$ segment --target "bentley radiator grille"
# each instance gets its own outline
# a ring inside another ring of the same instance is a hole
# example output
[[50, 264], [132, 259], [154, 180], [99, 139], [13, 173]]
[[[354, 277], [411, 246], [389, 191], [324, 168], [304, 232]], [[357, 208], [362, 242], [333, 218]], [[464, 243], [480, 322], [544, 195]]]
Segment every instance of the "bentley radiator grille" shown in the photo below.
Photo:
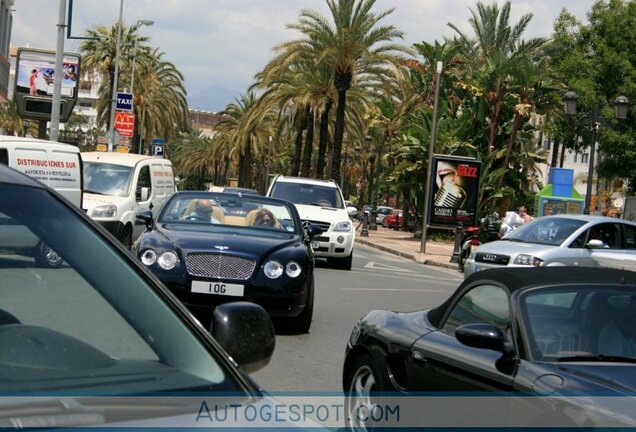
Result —
[[302, 224], [305, 229], [311, 224], [311, 225], [315, 225], [320, 227], [323, 231], [323, 232], [327, 232], [330, 228], [331, 224], [327, 222], [316, 221], [306, 220], [302, 220]]
[[256, 262], [251, 259], [238, 256], [215, 253], [191, 253], [186, 255], [186, 266], [188, 273], [192, 276], [206, 277], [237, 280], [246, 280], [250, 278], [255, 268]]

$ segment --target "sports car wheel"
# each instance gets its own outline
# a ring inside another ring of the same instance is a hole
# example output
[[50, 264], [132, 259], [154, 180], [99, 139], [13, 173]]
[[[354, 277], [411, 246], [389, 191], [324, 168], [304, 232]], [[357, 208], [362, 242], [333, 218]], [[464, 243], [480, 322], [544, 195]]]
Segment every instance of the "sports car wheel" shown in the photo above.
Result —
[[348, 390], [346, 397], [346, 407], [347, 413], [346, 424], [348, 429], [352, 431], [369, 431], [374, 430], [376, 422], [372, 419], [380, 417], [378, 414], [379, 407], [375, 400], [374, 393], [386, 391], [381, 384], [381, 375], [372, 357], [367, 354], [363, 354], [356, 361], [351, 369], [346, 387]]
[[34, 257], [38, 265], [43, 267], [54, 268], [58, 267], [62, 264], [63, 260], [61, 256], [55, 251], [42, 242], [40, 242], [34, 251]]

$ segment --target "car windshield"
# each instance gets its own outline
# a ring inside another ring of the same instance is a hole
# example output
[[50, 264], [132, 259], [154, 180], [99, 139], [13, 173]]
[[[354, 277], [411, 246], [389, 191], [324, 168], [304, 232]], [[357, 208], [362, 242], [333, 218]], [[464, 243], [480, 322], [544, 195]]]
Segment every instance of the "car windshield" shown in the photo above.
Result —
[[157, 219], [159, 223], [175, 223], [186, 224], [199, 227], [203, 226], [218, 227], [241, 227], [263, 229], [297, 234], [300, 228], [289, 206], [277, 200], [271, 200], [267, 198], [249, 195], [242, 196], [231, 194], [202, 193], [194, 194], [190, 193], [173, 195]]
[[576, 219], [557, 217], [542, 217], [522, 226], [506, 235], [503, 240], [558, 246], [562, 244], [565, 240], [581, 227], [588, 222]]
[[328, 187], [317, 185], [301, 183], [296, 183], [276, 182], [272, 190], [271, 197], [288, 200], [296, 204], [302, 204], [336, 208], [344, 208], [344, 204], [337, 187]]
[[389, 207], [379, 207], [377, 211], [379, 213], [377, 214], [387, 215], [391, 213], [393, 209]]
[[83, 178], [84, 182], [84, 192], [104, 195], [121, 196], [127, 196], [130, 187], [133, 167], [124, 166], [111, 164], [84, 162]]
[[520, 301], [523, 316], [526, 323], [526, 337], [533, 357], [538, 360], [549, 361], [617, 361], [617, 359], [636, 361], [636, 287], [596, 285], [559, 288], [544, 288], [531, 290], [521, 296]]
[[238, 383], [220, 357], [197, 337], [191, 323], [186, 323], [167, 303], [168, 296], [154, 289], [147, 275], [129, 261], [125, 254], [110, 243], [80, 215], [42, 189], [2, 184], [0, 188], [0, 275], [0, 392], [60, 392], [64, 394], [87, 392], [94, 394], [108, 393], [120, 395], [180, 391], [242, 391]]

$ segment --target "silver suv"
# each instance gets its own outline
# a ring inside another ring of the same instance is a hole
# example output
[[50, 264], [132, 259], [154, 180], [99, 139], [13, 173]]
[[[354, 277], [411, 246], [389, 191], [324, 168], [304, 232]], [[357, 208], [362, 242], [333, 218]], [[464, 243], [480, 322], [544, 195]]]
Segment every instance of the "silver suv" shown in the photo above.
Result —
[[314, 224], [320, 226], [323, 230], [323, 234], [313, 238], [312, 247], [316, 257], [325, 257], [330, 262], [342, 269], [350, 270], [352, 266], [353, 247], [355, 238], [355, 229], [350, 218], [354, 208], [347, 209], [340, 188], [333, 180], [321, 180], [296, 177], [288, 177], [279, 175], [272, 181], [266, 196], [287, 200], [295, 204], [304, 225]]
[[513, 267], [572, 266], [597, 267], [608, 267], [631, 270], [636, 270], [636, 223], [619, 219], [599, 216], [575, 215], [553, 215], [539, 218], [507, 234], [503, 239], [478, 246], [471, 254], [465, 265], [465, 278], [477, 271], [505, 266]]

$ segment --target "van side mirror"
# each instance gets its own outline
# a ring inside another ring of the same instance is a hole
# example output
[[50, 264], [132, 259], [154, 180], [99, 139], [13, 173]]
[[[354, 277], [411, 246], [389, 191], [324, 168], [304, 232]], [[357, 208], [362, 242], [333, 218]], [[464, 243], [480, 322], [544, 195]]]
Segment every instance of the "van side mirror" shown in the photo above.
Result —
[[147, 187], [143, 187], [139, 189], [138, 188], [136, 198], [138, 202], [148, 201], [150, 189]]

